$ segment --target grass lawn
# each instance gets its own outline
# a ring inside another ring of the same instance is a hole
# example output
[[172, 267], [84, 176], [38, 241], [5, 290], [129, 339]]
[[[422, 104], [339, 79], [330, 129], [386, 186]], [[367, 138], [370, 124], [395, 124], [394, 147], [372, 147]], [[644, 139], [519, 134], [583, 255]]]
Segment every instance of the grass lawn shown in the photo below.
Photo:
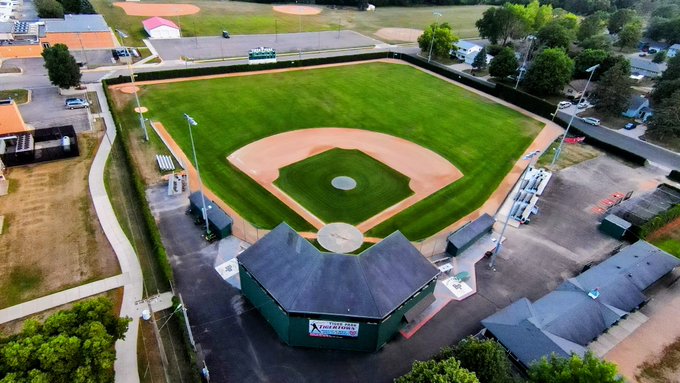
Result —
[[28, 90], [24, 89], [14, 89], [10, 90], [0, 90], [0, 100], [4, 100], [12, 98], [16, 104], [25, 104], [28, 100]]
[[[411, 240], [425, 238], [476, 209], [488, 198], [544, 125], [504, 106], [408, 66], [382, 63], [365, 64], [281, 73], [145, 86], [140, 93], [143, 104], [149, 108], [148, 117], [162, 122], [187, 154], [191, 149], [187, 128], [182, 113], [188, 113], [200, 124], [193, 129], [204, 183], [253, 224], [262, 228], [272, 228], [284, 220], [296, 230], [308, 230], [312, 227], [248, 177], [229, 165], [226, 157], [243, 146], [270, 135], [298, 129], [325, 127], [343, 127], [372, 130], [404, 138], [440, 154], [463, 172], [464, 177], [373, 229], [367, 235], [384, 237], [399, 228]], [[117, 109], [124, 127], [134, 127], [135, 116], [128, 109], [133, 97], [115, 91]]]
[[[188, 0], [181, 3], [194, 4], [202, 9], [198, 14], [169, 18], [180, 26], [184, 37], [203, 36], [219, 36], [224, 29], [235, 35], [252, 34], [280, 33], [309, 32], [343, 29], [350, 29], [370, 36], [380, 28], [389, 27], [400, 27], [422, 29], [434, 21], [433, 10], [442, 13], [441, 22], [448, 21], [458, 36], [466, 38], [479, 36], [474, 23], [489, 6], [409, 7], [390, 7], [380, 8], [375, 12], [358, 12], [355, 7], [334, 10], [323, 7], [323, 11], [318, 15], [298, 17], [273, 11], [271, 4], [261, 4], [230, 1], [206, 1]], [[135, 46], [143, 46], [141, 40], [147, 37], [140, 22], [148, 17], [129, 16], [120, 8], [112, 5], [113, 2], [105, 0], [91, 0], [96, 11], [104, 16], [109, 26], [126, 31], [130, 35]], [[151, 0], [144, 3], [170, 3], [169, 1]]]
[[[280, 169], [279, 178], [273, 183], [326, 223], [339, 222], [358, 224], [413, 194], [409, 187], [409, 178], [358, 150], [333, 149]], [[337, 176], [349, 176], [358, 183], [353, 190], [340, 190], [333, 187], [330, 182]]]

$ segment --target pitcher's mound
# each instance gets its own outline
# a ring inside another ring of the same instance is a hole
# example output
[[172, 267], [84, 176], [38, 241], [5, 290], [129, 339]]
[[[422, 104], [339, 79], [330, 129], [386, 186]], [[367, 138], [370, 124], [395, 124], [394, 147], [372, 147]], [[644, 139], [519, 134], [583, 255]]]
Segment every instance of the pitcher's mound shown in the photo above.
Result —
[[123, 92], [121, 93], [132, 94], [136, 92], [139, 91], [140, 88], [136, 86], [125, 86], [120, 88], [119, 87], [119, 91]]
[[277, 12], [296, 15], [316, 15], [323, 11], [319, 8], [307, 6], [291, 5], [283, 5], [281, 6], [273, 6], [273, 10]]
[[144, 113], [148, 112], [148, 108], [142, 106], [140, 107], [135, 107], [134, 110], [137, 113]]
[[375, 33], [375, 35], [384, 40], [393, 41], [414, 42], [417, 42], [418, 37], [423, 33], [423, 30], [406, 28], [382, 28]]
[[127, 15], [134, 16], [157, 16], [161, 17], [166, 16], [175, 16], [195, 14], [199, 12], [200, 8], [194, 5], [188, 4], [148, 4], [124, 2], [117, 2], [113, 4], [123, 9]]

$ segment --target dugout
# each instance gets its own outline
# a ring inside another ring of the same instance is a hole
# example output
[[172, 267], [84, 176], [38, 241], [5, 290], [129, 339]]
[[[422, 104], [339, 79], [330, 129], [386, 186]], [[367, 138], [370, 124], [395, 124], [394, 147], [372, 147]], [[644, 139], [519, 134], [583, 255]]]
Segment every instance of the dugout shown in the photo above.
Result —
[[472, 221], [450, 235], [447, 240], [446, 253], [451, 256], [457, 256], [470, 246], [476, 241], [487, 233], [491, 232], [493, 226], [495, 222], [494, 218], [485, 213], [480, 217], [473, 221]]
[[413, 247], [401, 233], [396, 232], [358, 255], [330, 253], [322, 252], [283, 223], [238, 256], [239, 270], [242, 293], [270, 324], [282, 342], [294, 346], [371, 352], [380, 349], [407, 323], [428, 307], [434, 300], [433, 293], [439, 271]]
[[[207, 217], [209, 225], [210, 231], [216, 234], [219, 239], [224, 238], [231, 235], [233, 220], [218, 206], [212, 201], [206, 197], [205, 202], [207, 213]], [[203, 201], [201, 197], [201, 192], [194, 192], [189, 196], [190, 204], [190, 212], [197, 217], [202, 217], [202, 213]]]
[[602, 221], [599, 227], [600, 231], [616, 239], [623, 239], [627, 231], [632, 227], [631, 223], [613, 214], [608, 214]]

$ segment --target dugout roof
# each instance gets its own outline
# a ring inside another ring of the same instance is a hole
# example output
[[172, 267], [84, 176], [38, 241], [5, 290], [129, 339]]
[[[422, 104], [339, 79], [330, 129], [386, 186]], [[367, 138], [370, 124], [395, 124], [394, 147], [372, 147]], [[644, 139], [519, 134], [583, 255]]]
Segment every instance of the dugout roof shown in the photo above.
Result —
[[283, 223], [238, 256], [238, 261], [288, 313], [332, 315], [382, 320], [438, 276], [439, 271], [414, 248], [410, 242], [398, 231], [359, 255], [351, 255], [321, 252], [287, 225]]

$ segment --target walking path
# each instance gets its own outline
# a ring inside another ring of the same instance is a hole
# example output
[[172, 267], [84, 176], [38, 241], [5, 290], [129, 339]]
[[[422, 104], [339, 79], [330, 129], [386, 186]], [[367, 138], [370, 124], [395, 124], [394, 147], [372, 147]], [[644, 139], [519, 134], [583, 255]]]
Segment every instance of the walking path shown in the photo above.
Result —
[[89, 185], [90, 191], [98, 218], [103, 229], [117, 256], [122, 273], [127, 275], [120, 314], [121, 317], [129, 316], [132, 320], [125, 335], [125, 340], [116, 341], [116, 360], [114, 365], [116, 382], [134, 383], [139, 382], [137, 359], [137, 344], [139, 321], [138, 309], [136, 303], [142, 300], [143, 294], [143, 278], [140, 263], [132, 246], [119, 224], [105, 189], [104, 180], [104, 169], [111, 150], [111, 145], [116, 137], [116, 130], [101, 83], [88, 85], [88, 91], [97, 91], [97, 96], [102, 110], [101, 115], [104, 119], [106, 127], [106, 136], [102, 141], [96, 154], [89, 175]]

